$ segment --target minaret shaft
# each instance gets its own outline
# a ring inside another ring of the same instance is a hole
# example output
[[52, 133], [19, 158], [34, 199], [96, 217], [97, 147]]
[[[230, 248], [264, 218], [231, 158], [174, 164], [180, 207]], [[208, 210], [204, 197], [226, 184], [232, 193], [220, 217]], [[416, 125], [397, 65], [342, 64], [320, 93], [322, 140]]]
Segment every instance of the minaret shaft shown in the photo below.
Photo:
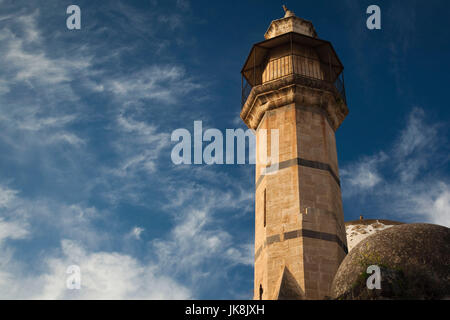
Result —
[[[348, 113], [343, 80], [343, 67], [331, 44], [318, 38], [312, 23], [300, 18], [285, 8], [286, 16], [272, 22], [265, 35], [266, 40], [254, 45], [242, 70], [243, 84], [241, 117], [248, 127], [257, 130], [257, 155], [263, 147], [271, 153], [272, 138], [271, 130], [278, 129], [278, 171], [265, 173], [262, 169], [267, 166], [257, 156], [255, 196], [255, 262], [254, 299], [321, 299], [328, 295], [335, 274], [347, 251], [335, 136], [337, 130]], [[260, 130], [267, 130], [267, 139], [261, 139]]]
[[[267, 111], [257, 130], [266, 129], [269, 134], [271, 129], [279, 129], [279, 169], [276, 173], [260, 176], [261, 166], [258, 162], [256, 168], [255, 261], [255, 298], [259, 298], [260, 286], [263, 290], [263, 299], [277, 299], [282, 275], [285, 268], [293, 275], [302, 293], [302, 298], [311, 299], [320, 299], [327, 295], [335, 273], [346, 254], [346, 238], [345, 234], [334, 132], [323, 113], [313, 107], [303, 107], [294, 102], [283, 107]], [[257, 149], [261, 144], [257, 139]]]

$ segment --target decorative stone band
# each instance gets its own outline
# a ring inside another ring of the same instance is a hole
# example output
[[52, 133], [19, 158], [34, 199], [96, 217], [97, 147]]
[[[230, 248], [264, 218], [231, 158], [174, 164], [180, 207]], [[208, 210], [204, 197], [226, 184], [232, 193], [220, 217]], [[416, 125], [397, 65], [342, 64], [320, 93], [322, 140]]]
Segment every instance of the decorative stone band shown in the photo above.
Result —
[[274, 235], [267, 237], [263, 245], [259, 247], [255, 254], [255, 260], [257, 260], [261, 253], [262, 249], [274, 243], [297, 238], [302, 237], [315, 239], [333, 242], [336, 242], [343, 250], [347, 255], [348, 249], [344, 243], [337, 235], [328, 233], [321, 232], [305, 229], [300, 229], [280, 234]]
[[[336, 174], [334, 172], [329, 164], [316, 161], [307, 160], [302, 158], [294, 158], [296, 159], [291, 159], [286, 161], [280, 162], [278, 165], [278, 170], [284, 169], [295, 165], [307, 167], [321, 170], [328, 171], [331, 175], [338, 185], [340, 188], [340, 181]], [[263, 174], [259, 176], [254, 189], [258, 189], [259, 186], [265, 176], [265, 174]], [[266, 171], [267, 174], [272, 172]], [[276, 165], [272, 165], [272, 167], [276, 167]]]

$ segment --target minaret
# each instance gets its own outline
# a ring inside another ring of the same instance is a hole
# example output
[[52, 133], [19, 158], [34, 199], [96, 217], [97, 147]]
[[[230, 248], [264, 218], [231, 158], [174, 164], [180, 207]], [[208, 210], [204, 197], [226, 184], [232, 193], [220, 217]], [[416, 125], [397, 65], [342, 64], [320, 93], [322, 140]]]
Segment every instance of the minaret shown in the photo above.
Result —
[[[266, 40], [254, 45], [242, 70], [242, 104], [241, 117], [248, 127], [257, 131], [257, 151], [265, 143], [270, 151], [271, 142], [271, 129], [278, 129], [279, 142], [278, 171], [269, 174], [260, 169], [266, 166], [257, 158], [256, 166], [255, 205], [255, 254], [254, 299], [322, 299], [328, 295], [333, 278], [347, 251], [335, 137], [335, 133], [348, 113], [343, 80], [343, 66], [330, 42], [318, 38], [312, 23], [298, 17], [283, 6], [285, 10], [284, 18], [272, 21], [265, 35]], [[258, 134], [263, 129], [267, 129], [267, 139], [261, 139]]]

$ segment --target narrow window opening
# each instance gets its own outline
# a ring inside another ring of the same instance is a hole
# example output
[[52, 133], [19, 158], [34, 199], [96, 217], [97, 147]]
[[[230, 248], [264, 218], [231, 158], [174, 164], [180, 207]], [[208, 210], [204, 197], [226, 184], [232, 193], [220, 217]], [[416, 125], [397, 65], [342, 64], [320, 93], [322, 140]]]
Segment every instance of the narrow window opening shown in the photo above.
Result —
[[259, 294], [259, 300], [262, 300], [263, 293], [263, 289], [261, 284], [260, 283]]
[[264, 189], [264, 197], [263, 201], [264, 201], [263, 207], [263, 211], [264, 219], [263, 217], [264, 223], [264, 227], [266, 227], [266, 200], [267, 202], [266, 195], [266, 189]]

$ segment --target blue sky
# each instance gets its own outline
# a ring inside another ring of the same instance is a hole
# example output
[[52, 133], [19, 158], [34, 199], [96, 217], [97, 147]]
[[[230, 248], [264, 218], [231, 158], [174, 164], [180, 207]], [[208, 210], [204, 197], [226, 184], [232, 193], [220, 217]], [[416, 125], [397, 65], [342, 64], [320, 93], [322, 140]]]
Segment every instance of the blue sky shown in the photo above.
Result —
[[[240, 70], [253, 43], [261, 41], [271, 21], [283, 17], [283, 2], [299, 16], [312, 21], [320, 37], [332, 42], [344, 65], [349, 115], [336, 134], [346, 220], [356, 219], [361, 214], [369, 218], [383, 218], [409, 222], [427, 222], [450, 226], [449, 122], [450, 114], [447, 95], [450, 71], [449, 1], [186, 1], [0, 1], [0, 298], [92, 299], [96, 298], [251, 299], [253, 286], [254, 190], [254, 167], [250, 165], [173, 165], [170, 159], [172, 130], [185, 127], [192, 132], [194, 120], [202, 120], [204, 128], [245, 128], [240, 118]], [[365, 27], [366, 9], [371, 4], [380, 5], [382, 12], [382, 30], [371, 31]], [[82, 26], [80, 31], [67, 31], [65, 10], [72, 3], [81, 7]], [[82, 290], [66, 290], [66, 268], [73, 264], [81, 266]]]

